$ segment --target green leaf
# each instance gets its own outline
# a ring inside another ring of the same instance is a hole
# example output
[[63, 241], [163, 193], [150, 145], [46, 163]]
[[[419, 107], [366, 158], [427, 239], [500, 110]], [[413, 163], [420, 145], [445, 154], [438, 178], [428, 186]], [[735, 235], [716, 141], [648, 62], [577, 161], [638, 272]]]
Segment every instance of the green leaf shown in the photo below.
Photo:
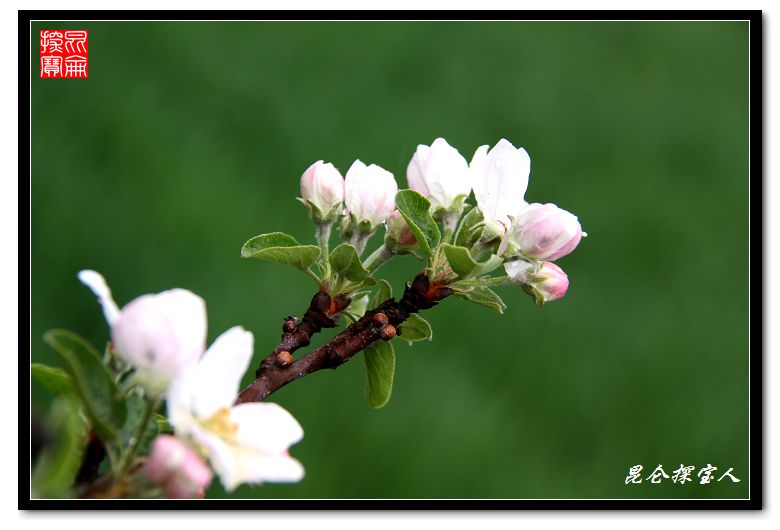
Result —
[[157, 426], [158, 433], [173, 433], [173, 428], [166, 417], [159, 413], [154, 413], [153, 418]]
[[380, 278], [378, 288], [371, 299], [369, 303], [369, 309], [373, 310], [377, 308], [382, 303], [386, 300], [392, 297], [392, 288], [388, 282]]
[[392, 388], [395, 365], [395, 355], [391, 343], [380, 340], [372, 344], [364, 350], [364, 358], [366, 369], [366, 382], [364, 390], [365, 397], [370, 407], [375, 408], [381, 408], [388, 402]]
[[292, 266], [304, 271], [315, 262], [319, 256], [321, 251], [317, 245], [301, 245], [292, 236], [280, 232], [258, 235], [247, 241], [241, 249], [241, 257], [246, 258], [254, 258]]
[[471, 247], [475, 243], [477, 238], [478, 238], [479, 228], [474, 229], [475, 226], [483, 220], [483, 216], [481, 212], [478, 208], [474, 207], [466, 213], [462, 219], [454, 236], [454, 244], [458, 246]]
[[42, 451], [31, 476], [31, 495], [35, 498], [63, 498], [72, 497], [72, 487], [81, 464], [88, 430], [75, 395], [71, 394], [57, 398], [52, 404], [48, 418], [47, 425], [51, 440]]
[[367, 277], [369, 273], [363, 266], [361, 260], [355, 247], [347, 243], [342, 243], [332, 250], [329, 256], [329, 260], [332, 270], [341, 276], [353, 282], [360, 283]]
[[458, 276], [462, 278], [487, 274], [495, 269], [504, 262], [501, 258], [492, 253], [485, 262], [478, 262], [473, 259], [469, 250], [464, 247], [450, 245], [445, 243], [443, 247], [444, 252], [452, 269]]
[[[147, 412], [148, 403], [140, 394], [133, 392], [128, 395], [125, 401], [127, 408], [127, 418], [121, 430], [121, 440], [123, 449], [127, 450], [131, 446], [134, 439]], [[146, 453], [153, 439], [160, 431], [159, 425], [155, 418], [149, 422], [143, 435], [138, 450], [139, 454]]]
[[412, 341], [431, 340], [432, 338], [432, 329], [429, 323], [424, 318], [414, 312], [399, 328], [399, 337], [411, 345]]
[[74, 333], [64, 330], [52, 330], [44, 333], [44, 340], [58, 353], [65, 363], [65, 369], [70, 377], [98, 436], [105, 441], [116, 440], [128, 414], [125, 403], [119, 399], [117, 387], [113, 379], [101, 361], [98, 352], [86, 341]]
[[467, 292], [457, 292], [454, 294], [466, 300], [486, 307], [494, 310], [501, 314], [506, 307], [506, 306], [500, 297], [493, 291], [489, 288], [484, 286], [477, 286]]
[[441, 239], [441, 235], [438, 227], [430, 214], [430, 203], [427, 199], [417, 192], [412, 190], [400, 190], [396, 196], [395, 201], [399, 211], [407, 223], [423, 251], [429, 256], [433, 255], [433, 249], [437, 247]]
[[59, 368], [54, 367], [39, 363], [31, 363], [31, 378], [43, 386], [49, 391], [56, 395], [60, 395], [74, 393], [75, 391], [71, 377], [66, 372]]

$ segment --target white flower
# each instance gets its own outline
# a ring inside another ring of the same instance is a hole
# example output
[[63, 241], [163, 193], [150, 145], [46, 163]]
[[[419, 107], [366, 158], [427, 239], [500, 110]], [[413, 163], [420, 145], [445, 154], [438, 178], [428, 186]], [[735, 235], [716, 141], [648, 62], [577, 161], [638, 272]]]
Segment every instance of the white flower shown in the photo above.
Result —
[[395, 197], [398, 191], [398, 187], [393, 174], [374, 164], [367, 166], [359, 160], [356, 160], [349, 169], [345, 177], [345, 203], [347, 214], [355, 217], [357, 223], [368, 222], [372, 229], [385, 221], [395, 208]]
[[478, 207], [483, 214], [487, 225], [502, 234], [511, 223], [510, 216], [516, 216], [526, 204], [523, 197], [527, 189], [530, 171], [530, 157], [523, 148], [515, 148], [507, 139], [502, 139], [488, 152], [488, 145], [479, 147], [475, 153], [471, 162], [472, 183]]
[[289, 482], [301, 480], [304, 472], [300, 463], [287, 454], [288, 447], [302, 439], [303, 433], [301, 426], [285, 409], [273, 403], [246, 403], [233, 406], [242, 377], [252, 357], [253, 335], [237, 325], [217, 338], [198, 363], [180, 375], [171, 385], [167, 398], [168, 416], [177, 436], [188, 438], [204, 453], [226, 489], [230, 492], [242, 483]]
[[315, 209], [311, 212], [314, 219], [318, 221], [324, 221], [331, 220], [341, 213], [341, 207], [344, 197], [344, 179], [337, 169], [330, 163], [324, 163], [320, 160], [316, 162], [303, 173], [300, 183], [302, 200], [307, 207]]
[[135, 368], [138, 381], [153, 393], [162, 392], [179, 373], [196, 362], [205, 349], [206, 329], [206, 318], [205, 301], [192, 292], [181, 289], [174, 289], [155, 294], [144, 295], [133, 300], [120, 311], [103, 277], [95, 271], [83, 270], [78, 275], [79, 280], [91, 289], [102, 305], [105, 317], [111, 328], [111, 335], [114, 349], [119, 356]]
[[410, 187], [430, 200], [432, 207], [442, 207], [448, 210], [455, 206], [457, 196], [463, 195], [464, 199], [471, 193], [471, 181], [468, 163], [462, 155], [442, 138], [437, 138], [429, 147], [425, 145], [419, 145], [407, 168], [407, 178]]

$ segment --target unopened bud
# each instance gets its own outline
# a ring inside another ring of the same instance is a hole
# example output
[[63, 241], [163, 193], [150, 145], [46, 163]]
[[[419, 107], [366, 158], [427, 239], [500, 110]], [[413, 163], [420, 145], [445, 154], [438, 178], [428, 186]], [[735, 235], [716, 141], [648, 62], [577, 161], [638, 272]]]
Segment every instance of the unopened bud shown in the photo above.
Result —
[[293, 333], [295, 332], [297, 328], [297, 324], [295, 319], [293, 318], [288, 318], [290, 319], [286, 319], [283, 325], [283, 332], [289, 334], [289, 333]]
[[523, 286], [524, 290], [530, 294], [541, 307], [546, 302], [558, 300], [566, 294], [569, 284], [568, 277], [562, 269], [553, 263], [549, 262], [543, 262], [536, 267], [531, 263], [523, 261], [513, 261], [504, 264], [507, 274]]
[[381, 327], [380, 333], [381, 340], [388, 341], [395, 337], [396, 333], [396, 328], [392, 324], [388, 324], [382, 328]]
[[330, 163], [325, 163], [318, 161], [308, 168], [301, 177], [301, 201], [309, 208], [313, 219], [319, 223], [331, 221], [341, 213], [341, 207], [344, 196], [344, 179], [336, 168]]
[[275, 361], [278, 366], [283, 367], [287, 366], [292, 363], [292, 354], [288, 351], [285, 350], [280, 352], [276, 357]]
[[583, 234], [577, 217], [551, 203], [545, 204], [533, 203], [524, 208], [514, 220], [509, 238], [511, 242], [518, 247], [521, 254], [529, 259], [553, 261], [570, 253], [579, 243]]
[[385, 240], [386, 245], [394, 252], [399, 253], [408, 253], [406, 251], [419, 247], [419, 245], [414, 235], [409, 228], [405, 220], [398, 210], [395, 210], [387, 219], [385, 222], [386, 231]]
[[348, 171], [345, 178], [345, 194], [344, 199], [347, 212], [357, 225], [366, 223], [371, 231], [386, 219], [395, 208], [395, 196], [399, 190], [393, 174], [374, 164], [367, 166], [357, 159]]
[[378, 328], [382, 328], [388, 325], [388, 317], [384, 313], [378, 312], [373, 315], [372, 320], [373, 325]]

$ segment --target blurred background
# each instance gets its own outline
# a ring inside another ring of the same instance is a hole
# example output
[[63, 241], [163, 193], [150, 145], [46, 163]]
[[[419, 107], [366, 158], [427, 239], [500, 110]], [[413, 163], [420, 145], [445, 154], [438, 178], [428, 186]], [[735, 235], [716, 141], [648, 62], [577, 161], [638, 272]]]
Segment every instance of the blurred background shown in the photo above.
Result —
[[[301, 172], [321, 158], [345, 171], [355, 158], [389, 169], [406, 188], [405, 169], [416, 147], [442, 136], [469, 160], [477, 147], [505, 138], [527, 149], [533, 161], [527, 201], [553, 202], [577, 215], [589, 235], [574, 253], [559, 261], [572, 282], [566, 298], [539, 309], [519, 287], [499, 288], [508, 308], [503, 316], [453, 297], [425, 314], [435, 330], [433, 343], [396, 344], [397, 365], [393, 396], [385, 408], [371, 411], [363, 400], [363, 359], [297, 381], [272, 396], [302, 423], [306, 437], [290, 451], [307, 469], [303, 482], [238, 488], [231, 496], [273, 498], [746, 498], [748, 487], [748, 26], [737, 22], [436, 22], [33, 23], [32, 43], [32, 361], [61, 365], [41, 337], [48, 328], [68, 328], [102, 348], [109, 334], [95, 298], [75, 277], [83, 267], [103, 272], [120, 306], [141, 294], [182, 286], [202, 296], [208, 305], [209, 341], [235, 324], [255, 333], [254, 367], [276, 344], [284, 315], [303, 313], [314, 285], [294, 269], [239, 257], [242, 242], [259, 233], [284, 230], [303, 242], [313, 241], [313, 227], [297, 198]], [[38, 78], [38, 32], [42, 29], [89, 29], [89, 80], [43, 80]], [[624, 484], [629, 468], [640, 463], [646, 475], [660, 464], [669, 475], [681, 465], [717, 466], [716, 478], [729, 468], [742, 482]], [[421, 265], [409, 256], [390, 261], [381, 271], [398, 293]], [[51, 396], [34, 383], [33, 404], [44, 411]], [[227, 496], [217, 483], [207, 495]]]

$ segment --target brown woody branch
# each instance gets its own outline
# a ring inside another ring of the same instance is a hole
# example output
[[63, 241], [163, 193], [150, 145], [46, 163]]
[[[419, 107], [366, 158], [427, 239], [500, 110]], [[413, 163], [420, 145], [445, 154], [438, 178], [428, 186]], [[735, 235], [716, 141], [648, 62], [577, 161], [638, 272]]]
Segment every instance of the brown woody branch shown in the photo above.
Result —
[[[309, 324], [297, 335], [306, 318], [299, 323], [295, 332], [283, 335], [282, 340], [272, 354], [263, 361], [256, 373], [256, 380], [239, 394], [236, 403], [259, 402], [288, 383], [322, 369], [334, 369], [345, 362], [377, 340], [391, 340], [396, 333], [396, 329], [413, 313], [430, 308], [454, 292], [449, 288], [430, 281], [423, 272], [416, 276], [411, 285], [407, 285], [400, 300], [388, 299], [375, 309], [366, 312], [361, 318], [325, 344], [293, 362], [281, 352], [291, 352], [290, 346], [297, 348], [307, 345], [310, 339]], [[338, 307], [344, 302], [331, 302], [328, 293], [319, 292], [313, 299], [307, 314], [313, 323], [314, 313], [322, 313], [327, 298], [329, 310]], [[338, 311], [345, 309], [345, 304]]]

